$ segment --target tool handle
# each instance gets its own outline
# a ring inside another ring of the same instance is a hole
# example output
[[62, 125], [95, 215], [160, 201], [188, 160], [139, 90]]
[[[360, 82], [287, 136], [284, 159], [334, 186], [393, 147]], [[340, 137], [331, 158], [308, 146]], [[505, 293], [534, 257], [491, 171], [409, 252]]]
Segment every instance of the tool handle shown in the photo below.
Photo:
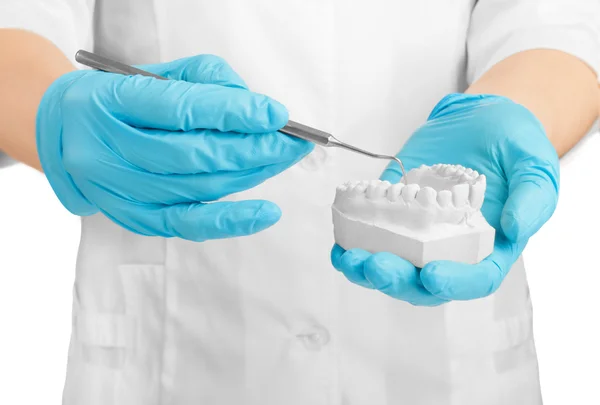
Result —
[[279, 130], [282, 133], [303, 139], [314, 143], [319, 145], [326, 146], [331, 146], [330, 142], [332, 135], [328, 133], [299, 123], [291, 120], [289, 120], [286, 126]]
[[[111, 73], [130, 75], [139, 75], [152, 77], [166, 81], [166, 78], [116, 61], [84, 50], [79, 50], [74, 57], [76, 61], [86, 66], [99, 70]], [[290, 120], [287, 125], [280, 130], [282, 133], [296, 137], [324, 146], [329, 146], [331, 135], [323, 131], [295, 122]]]
[[152, 77], [163, 80], [167, 80], [166, 78], [116, 61], [84, 50], [79, 50], [74, 57], [76, 61], [86, 66], [99, 70], [111, 73], [130, 75], [139, 75]]

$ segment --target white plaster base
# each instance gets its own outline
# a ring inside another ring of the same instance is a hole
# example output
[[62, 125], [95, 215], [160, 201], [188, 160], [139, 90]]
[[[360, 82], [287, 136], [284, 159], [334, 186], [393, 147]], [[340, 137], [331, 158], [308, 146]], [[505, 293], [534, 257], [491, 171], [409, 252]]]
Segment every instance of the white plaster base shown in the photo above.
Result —
[[391, 231], [372, 224], [352, 219], [342, 213], [332, 206], [334, 230], [334, 235], [336, 243], [346, 250], [357, 248], [363, 249], [371, 253], [386, 252], [392, 253], [409, 261], [417, 267], [421, 268], [431, 261], [447, 260], [469, 264], [476, 264], [492, 253], [494, 244], [495, 232], [494, 228], [490, 226], [480, 212], [469, 218], [468, 225], [436, 224], [433, 231], [423, 234], [419, 234], [409, 229], [403, 230], [398, 227]]

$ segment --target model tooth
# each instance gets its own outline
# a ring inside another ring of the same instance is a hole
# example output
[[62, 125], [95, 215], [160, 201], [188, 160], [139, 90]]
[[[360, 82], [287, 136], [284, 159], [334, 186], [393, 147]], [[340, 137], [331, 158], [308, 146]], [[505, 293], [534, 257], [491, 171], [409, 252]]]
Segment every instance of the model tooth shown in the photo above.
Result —
[[474, 185], [470, 186], [470, 194], [469, 199], [470, 203], [473, 207], [477, 209], [481, 209], [485, 198], [486, 183], [486, 179], [485, 175], [479, 175], [476, 179]]
[[437, 193], [436, 192], [433, 188], [429, 187], [425, 187], [421, 189], [420, 189], [416, 195], [416, 200], [422, 205], [426, 207], [431, 206], [436, 202]]
[[450, 165], [446, 170], [446, 174], [448, 175], [452, 175], [456, 173], [457, 173], [458, 169], [456, 166]]
[[364, 193], [368, 186], [368, 182], [361, 181], [354, 189], [352, 193], [356, 195]]
[[479, 175], [478, 171], [474, 170], [473, 169], [472, 176], [473, 178], [477, 178]]
[[409, 184], [404, 187], [403, 187], [401, 191], [401, 195], [404, 201], [408, 203], [412, 202], [415, 198], [420, 188], [418, 184]]
[[468, 168], [465, 170], [465, 173], [470, 175], [473, 174], [474, 171], [472, 170], [474, 169]]
[[374, 198], [374, 192], [377, 186], [377, 185], [372, 183], [368, 185], [365, 192], [366, 197], [370, 199]]
[[364, 184], [367, 187], [372, 184], [375, 185], [378, 183], [378, 180], [364, 180], [360, 182], [362, 183], [360, 184]]
[[452, 202], [452, 192], [449, 190], [443, 190], [439, 192], [438, 191], [437, 198], [438, 204], [442, 207], [446, 207], [450, 205]]
[[463, 183], [467, 183], [471, 181], [472, 181], [472, 177], [469, 175], [465, 173], [463, 173], [460, 178], [459, 181], [459, 182]]
[[350, 186], [347, 191], [347, 195], [350, 197], [355, 197], [361, 194], [362, 192], [358, 189], [358, 185], [354, 186]]
[[346, 182], [345, 184], [338, 185], [336, 189], [337, 192], [342, 193], [348, 191], [349, 186]]
[[481, 183], [477, 183], [470, 186], [469, 197], [469, 201], [472, 207], [476, 209], [481, 209], [484, 201], [485, 187]]
[[401, 183], [397, 183], [388, 188], [387, 193], [387, 197], [389, 201], [394, 202], [398, 200], [400, 196], [401, 191], [405, 184]]
[[374, 181], [369, 184], [366, 190], [366, 197], [369, 199], [375, 199], [384, 197], [387, 189], [391, 184], [387, 181]]
[[378, 186], [376, 192], [376, 193], [379, 197], [383, 197], [386, 196], [387, 192], [387, 190], [391, 187], [391, 183], [388, 181], [381, 181]]
[[459, 184], [454, 186], [453, 186], [451, 191], [452, 193], [452, 201], [456, 207], [461, 207], [467, 204], [469, 195], [469, 184]]

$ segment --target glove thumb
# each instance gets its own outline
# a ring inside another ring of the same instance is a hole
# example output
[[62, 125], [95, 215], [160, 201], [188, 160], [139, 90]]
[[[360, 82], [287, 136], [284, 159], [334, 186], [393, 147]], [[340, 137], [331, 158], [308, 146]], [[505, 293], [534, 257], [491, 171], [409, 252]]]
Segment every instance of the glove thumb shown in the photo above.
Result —
[[508, 239], [513, 242], [527, 240], [545, 224], [552, 215], [556, 207], [558, 199], [558, 174], [551, 170], [552, 166], [541, 166], [537, 165], [523, 169], [519, 169], [511, 176], [509, 194], [501, 215], [501, 224], [502, 230]]

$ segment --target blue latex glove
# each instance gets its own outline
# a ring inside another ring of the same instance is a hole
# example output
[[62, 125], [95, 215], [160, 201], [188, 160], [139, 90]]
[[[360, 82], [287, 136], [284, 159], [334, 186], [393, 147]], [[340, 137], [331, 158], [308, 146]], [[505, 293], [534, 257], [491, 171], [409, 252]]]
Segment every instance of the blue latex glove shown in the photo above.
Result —
[[139, 76], [134, 77], [88, 70], [68, 73], [56, 80], [45, 93], [38, 110], [37, 121], [37, 147], [43, 170], [60, 201], [72, 213], [83, 216], [101, 212], [121, 226], [139, 234], [168, 237], [175, 236], [196, 241], [252, 234], [273, 225], [281, 217], [280, 209], [270, 201], [253, 201], [205, 203], [255, 186], [291, 166], [312, 150], [313, 144], [275, 132], [287, 123], [288, 113], [284, 106], [265, 96], [250, 92], [243, 81], [222, 59], [207, 54], [162, 64], [145, 66], [141, 68], [172, 79], [168, 81]]
[[[506, 98], [496, 96], [452, 94], [440, 101], [431, 114], [427, 122], [412, 135], [398, 155], [408, 170], [424, 164], [431, 165], [438, 163], [459, 164], [485, 174], [487, 178], [487, 189], [482, 212], [486, 219], [497, 231], [493, 253], [479, 264], [469, 265], [446, 261], [431, 262], [422, 269], [415, 268], [411, 263], [390, 253], [371, 254], [359, 249], [345, 251], [336, 244], [332, 250], [331, 259], [334, 267], [343, 272], [349, 280], [363, 286], [377, 289], [393, 297], [417, 305], [434, 306], [453, 300], [468, 300], [487, 296], [497, 289], [533, 234], [550, 218], [557, 204], [559, 185], [559, 164], [558, 157], [541, 124], [526, 108]], [[382, 179], [395, 183], [401, 179], [401, 173], [397, 164], [392, 164], [382, 174]]]

